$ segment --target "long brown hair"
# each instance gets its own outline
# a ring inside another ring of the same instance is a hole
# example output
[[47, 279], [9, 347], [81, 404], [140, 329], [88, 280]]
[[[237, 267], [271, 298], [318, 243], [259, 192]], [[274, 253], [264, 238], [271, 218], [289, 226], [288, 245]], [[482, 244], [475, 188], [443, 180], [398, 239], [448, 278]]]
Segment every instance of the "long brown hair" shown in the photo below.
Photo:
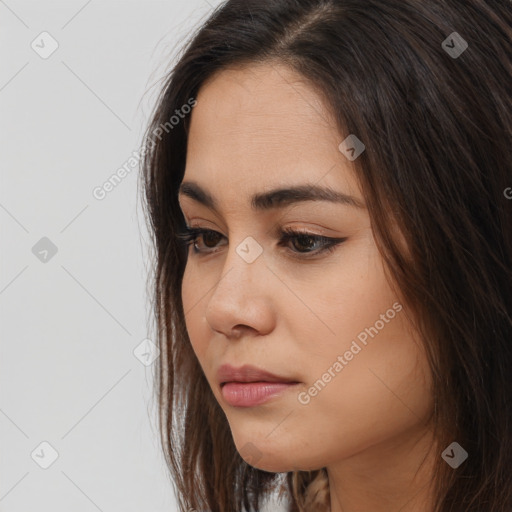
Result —
[[[448, 466], [439, 453], [435, 474], [435, 512], [511, 512], [512, 504], [512, 202], [505, 191], [512, 187], [512, 4], [507, 0], [230, 0], [220, 5], [194, 34], [167, 77], [146, 132], [141, 176], [154, 249], [154, 271], [151, 277], [160, 356], [155, 371], [159, 406], [162, 447], [177, 489], [180, 511], [236, 512], [258, 510], [279, 477], [246, 464], [235, 448], [227, 419], [216, 400], [194, 354], [187, 334], [180, 287], [188, 255], [175, 235], [185, 226], [176, 195], [184, 174], [190, 114], [201, 86], [211, 77], [229, 66], [281, 62], [307, 79], [329, 105], [341, 135], [357, 134], [367, 148], [354, 163], [368, 208], [376, 241], [392, 278], [414, 314], [416, 325], [423, 337], [433, 378], [435, 434], [441, 448], [456, 440], [470, 455], [457, 470]], [[284, 481], [290, 497], [290, 510], [329, 510], [329, 496], [325, 467], [312, 472], [290, 471]], [[391, 225], [397, 225], [407, 245], [407, 256]]]

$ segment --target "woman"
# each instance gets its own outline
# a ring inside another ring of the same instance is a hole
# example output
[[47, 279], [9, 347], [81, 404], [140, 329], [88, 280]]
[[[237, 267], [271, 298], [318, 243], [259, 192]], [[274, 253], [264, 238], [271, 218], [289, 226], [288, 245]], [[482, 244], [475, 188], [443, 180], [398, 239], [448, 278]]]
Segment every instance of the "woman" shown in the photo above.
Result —
[[280, 483], [290, 511], [371, 512], [508, 512], [512, 511], [512, 203], [505, 192], [512, 184], [512, 7], [509, 1], [455, 0], [230, 0], [220, 6], [194, 35], [167, 79], [146, 134], [142, 178], [156, 252], [154, 284], [160, 358], [157, 373], [163, 448], [177, 485], [180, 510], [236, 512], [257, 509]]

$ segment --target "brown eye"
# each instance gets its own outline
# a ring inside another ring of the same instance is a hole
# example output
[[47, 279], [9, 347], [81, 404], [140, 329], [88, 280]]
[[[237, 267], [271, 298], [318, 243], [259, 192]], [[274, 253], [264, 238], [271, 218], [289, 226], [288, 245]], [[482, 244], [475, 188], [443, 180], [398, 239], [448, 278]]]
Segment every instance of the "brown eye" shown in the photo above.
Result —
[[[214, 252], [208, 249], [215, 248], [220, 238], [224, 236], [214, 231], [200, 228], [192, 228], [185, 226], [181, 231], [177, 231], [175, 235], [178, 240], [186, 247], [191, 246], [195, 254]], [[203, 242], [206, 247], [206, 251], [197, 247], [198, 241], [201, 236], [203, 238]]]
[[[214, 231], [204, 231], [201, 236], [203, 237], [203, 241], [206, 247], [209, 248], [214, 248], [218, 242], [219, 237], [223, 237], [220, 234]], [[211, 243], [213, 245], [208, 245]]]
[[309, 235], [299, 235], [294, 238], [293, 246], [300, 252], [304, 251], [307, 252], [315, 249], [315, 244], [318, 240], [314, 237]]
[[278, 245], [286, 248], [289, 253], [294, 257], [304, 259], [309, 257], [313, 258], [322, 254], [327, 254], [335, 250], [337, 246], [345, 241], [347, 237], [339, 238], [331, 238], [315, 234], [300, 230], [288, 229], [281, 230], [281, 239]]

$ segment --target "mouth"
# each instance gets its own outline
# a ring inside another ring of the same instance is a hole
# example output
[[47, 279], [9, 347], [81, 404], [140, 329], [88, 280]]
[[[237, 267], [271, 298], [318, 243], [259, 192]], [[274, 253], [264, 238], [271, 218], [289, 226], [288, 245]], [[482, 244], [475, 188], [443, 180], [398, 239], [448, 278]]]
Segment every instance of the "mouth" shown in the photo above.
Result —
[[229, 405], [236, 407], [252, 407], [264, 404], [269, 401], [282, 395], [299, 384], [296, 382], [268, 382], [263, 381], [259, 382], [227, 382], [221, 388], [221, 392], [224, 399]]
[[218, 380], [223, 397], [228, 404], [237, 407], [250, 407], [262, 404], [290, 389], [301, 383], [295, 379], [273, 374], [264, 370], [253, 366], [247, 365], [237, 368], [227, 365], [223, 365], [219, 368], [218, 375]]
[[220, 385], [221, 388], [228, 384], [298, 384], [298, 381], [286, 380], [266, 380], [260, 379], [262, 380], [237, 380], [221, 382]]
[[217, 376], [221, 388], [228, 383], [287, 383], [287, 384], [299, 382], [295, 379], [277, 375], [257, 367], [249, 365], [245, 365], [240, 367], [234, 367], [228, 364], [224, 364], [218, 369]]

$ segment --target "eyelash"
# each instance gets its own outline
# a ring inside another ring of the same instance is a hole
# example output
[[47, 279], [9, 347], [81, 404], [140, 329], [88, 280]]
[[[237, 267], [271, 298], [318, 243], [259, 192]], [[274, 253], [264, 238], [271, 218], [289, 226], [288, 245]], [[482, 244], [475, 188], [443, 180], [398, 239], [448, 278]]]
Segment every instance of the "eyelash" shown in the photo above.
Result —
[[[320, 254], [333, 252], [337, 246], [346, 240], [346, 238], [332, 238], [314, 234], [303, 230], [295, 230], [290, 228], [280, 229], [280, 240], [278, 245], [282, 247], [286, 247], [287, 243], [292, 240], [302, 237], [312, 238], [316, 242], [320, 241], [323, 245], [321, 248], [314, 251], [304, 252], [289, 250], [295, 258], [304, 259], [310, 258]], [[215, 252], [215, 248], [206, 251], [197, 249], [195, 245], [198, 236], [210, 233], [221, 234], [213, 230], [198, 228], [191, 228], [186, 225], [182, 231], [176, 233], [176, 237], [183, 243], [185, 247], [192, 245], [194, 254], [210, 254]]]

